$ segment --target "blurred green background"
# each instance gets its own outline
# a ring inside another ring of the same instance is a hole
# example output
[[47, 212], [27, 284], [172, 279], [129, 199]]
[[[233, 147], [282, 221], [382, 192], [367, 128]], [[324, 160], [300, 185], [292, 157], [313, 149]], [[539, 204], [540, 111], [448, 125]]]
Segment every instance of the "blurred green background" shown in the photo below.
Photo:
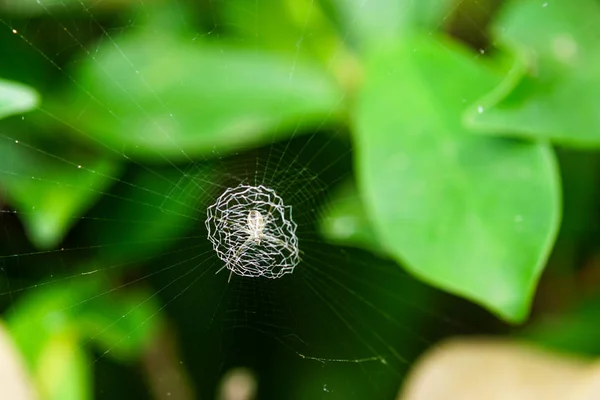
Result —
[[[452, 335], [488, 333], [518, 337], [559, 350], [597, 357], [600, 312], [598, 246], [599, 120], [600, 3], [595, 0], [422, 0], [238, 0], [101, 0], [2, 0], [0, 6], [0, 302], [3, 322], [41, 399], [132, 398], [222, 398], [223, 377], [235, 367], [248, 367], [255, 376], [260, 399], [392, 399], [414, 360], [439, 340]], [[294, 209], [302, 260], [292, 275], [273, 281], [215, 274], [223, 265], [211, 249], [204, 226], [206, 209], [226, 188], [241, 183], [270, 186]]]

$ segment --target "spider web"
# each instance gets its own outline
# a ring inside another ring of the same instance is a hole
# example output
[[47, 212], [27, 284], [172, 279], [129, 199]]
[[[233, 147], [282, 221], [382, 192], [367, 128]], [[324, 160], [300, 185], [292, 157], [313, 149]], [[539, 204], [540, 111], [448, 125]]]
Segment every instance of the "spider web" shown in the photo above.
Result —
[[[446, 316], [439, 304], [420, 302], [443, 296], [409, 278], [396, 264], [367, 251], [327, 243], [317, 229], [318, 216], [335, 205], [330, 198], [335, 189], [352, 178], [352, 150], [347, 132], [331, 127], [334, 117], [323, 117], [315, 127], [304, 127], [302, 117], [290, 126], [282, 121], [260, 145], [245, 145], [234, 151], [223, 151], [218, 145], [204, 155], [190, 155], [183, 144], [177, 158], [156, 150], [157, 165], [140, 160], [138, 150], [130, 143], [103, 142], [77, 123], [79, 117], [65, 121], [55, 110], [42, 104], [41, 112], [59, 128], [40, 138], [27, 132], [36, 126], [28, 114], [2, 121], [7, 128], [0, 134], [8, 159], [43, 159], [90, 176], [101, 176], [106, 183], [90, 188], [99, 198], [71, 222], [70, 234], [54, 247], [42, 250], [30, 244], [20, 218], [37, 212], [15, 208], [6, 190], [0, 222], [3, 231], [0, 259], [0, 301], [7, 312], [29, 295], [44, 294], [56, 287], [87, 290], [84, 299], [66, 297], [57, 309], [82, 309], [107, 300], [116, 306], [128, 293], [141, 288], [144, 294], [125, 315], [109, 314], [83, 346], [87, 350], [115, 326], [130, 320], [134, 324], [95, 353], [89, 364], [94, 374], [97, 398], [131, 398], [131, 392], [157, 395], [132, 370], [121, 371], [137, 383], [127, 393], [114, 380], [114, 370], [121, 368], [110, 356], [121, 354], [131, 336], [158, 320], [167, 321], [181, 350], [175, 357], [201, 398], [213, 398], [220, 377], [233, 366], [247, 366], [257, 372], [263, 399], [289, 392], [291, 398], [314, 398], [323, 394], [337, 398], [393, 398], [411, 361], [439, 335], [427, 327], [442, 325], [447, 332], [466, 329], [453, 317]], [[43, 93], [66, 84], [77, 87], [82, 119], [88, 106], [98, 106], [128, 135], [146, 138], [142, 133], [128, 132], [127, 117], [113, 113], [111, 104], [102, 104], [66, 65], [95, 61], [99, 47], [112, 47], [137, 75], [137, 85], [154, 96], [153, 101], [169, 118], [154, 118], [131, 90], [122, 99], [147, 120], [148, 128], [160, 133], [166, 144], [174, 142], [169, 126], [179, 124], [177, 109], [159, 96], [131, 55], [124, 51], [118, 39], [171, 11], [185, 10], [189, 4], [179, 1], [165, 8], [148, 1], [126, 2], [124, 23], [110, 16], [108, 2], [66, 1], [27, 1], [0, 18], [0, 42], [8, 42], [32, 63], [44, 63], [57, 79], [49, 85], [44, 76], [31, 78], [19, 71], [17, 60], [8, 60], [13, 72], [4, 77], [33, 85], [44, 82]], [[293, 211], [302, 259], [293, 272], [277, 280], [233, 276], [229, 283], [226, 274], [216, 274], [224, 265], [212, 249], [205, 228], [206, 209], [223, 191], [241, 184], [272, 188]], [[254, 43], [257, 50], [263, 46], [261, 24], [271, 3], [258, 1], [250, 2], [203, 2], [194, 27], [184, 33], [191, 44], [207, 39], [218, 44], [221, 37], [229, 35], [242, 44]], [[318, 3], [307, 1], [297, 10], [301, 31], [284, 44], [289, 61], [288, 81], [298, 80], [298, 67], [308, 51], [306, 43], [315, 37], [308, 27], [317, 14]], [[16, 168], [1, 173], [25, 185], [31, 180], [78, 191], [82, 186], [41, 169], [31, 177]], [[120, 170], [102, 169], [101, 165], [89, 165], [98, 149], [126, 165]], [[236, 29], [239, 18], [223, 19], [222, 9], [229, 6], [254, 23], [248, 36]], [[144, 227], [156, 231], [156, 222], [164, 216], [177, 216], [177, 222], [164, 222], [158, 235], [146, 236]], [[136, 318], [136, 311], [156, 302], [156, 312], [141, 321]], [[171, 381], [168, 393], [180, 393], [182, 381]], [[107, 77], [116, 87], [125, 84], [116, 76]], [[164, 32], [155, 31], [148, 34], [158, 42]], [[283, 140], [278, 135], [286, 130], [294, 133]], [[38, 319], [31, 315], [30, 326], [34, 330]], [[283, 97], [279, 101], [290, 104], [294, 99]], [[71, 152], [76, 147], [86, 149], [85, 153]], [[44, 40], [50, 31], [56, 40]], [[190, 198], [198, 199], [190, 206], [186, 200]]]
[[229, 188], [208, 208], [206, 224], [209, 238], [220, 259], [225, 263], [224, 267], [241, 276], [279, 278], [287, 273], [291, 273], [300, 260], [296, 234], [296, 225], [292, 217], [291, 207], [285, 205], [276, 192], [261, 185], [257, 186], [240, 185], [235, 188]]

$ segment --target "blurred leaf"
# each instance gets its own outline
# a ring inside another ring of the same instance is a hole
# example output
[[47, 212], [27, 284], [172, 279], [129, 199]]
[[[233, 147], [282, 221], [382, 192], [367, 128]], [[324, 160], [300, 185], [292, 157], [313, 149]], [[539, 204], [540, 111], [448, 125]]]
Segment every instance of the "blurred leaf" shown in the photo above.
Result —
[[5, 328], [4, 324], [0, 322], [0, 383], [2, 386], [2, 397], [13, 400], [33, 400], [36, 398], [35, 393], [35, 388], [31, 376], [26, 370], [25, 365], [20, 354], [17, 349], [14, 342]]
[[232, 40], [247, 48], [267, 50], [287, 55], [301, 61], [305, 60], [319, 63], [321, 67], [332, 73], [343, 88], [352, 93], [360, 81], [360, 63], [349, 50], [346, 42], [347, 34], [341, 35], [323, 9], [321, 3], [313, 0], [288, 0], [279, 2], [271, 2], [268, 7], [262, 7], [258, 4], [231, 1], [223, 3], [224, 9], [223, 13], [231, 26], [231, 30], [234, 34]]
[[79, 347], [79, 336], [75, 325], [76, 307], [83, 300], [88, 300], [96, 281], [89, 280], [82, 287], [73, 282], [37, 290], [21, 298], [15, 303], [6, 317], [7, 327], [25, 359], [43, 399], [84, 399], [91, 398], [91, 389], [89, 371], [90, 360]]
[[87, 58], [75, 71], [76, 79], [87, 90], [73, 89], [54, 112], [111, 148], [129, 152], [136, 156], [160, 161], [165, 158], [187, 160], [200, 154], [206, 154], [216, 149], [228, 151], [265, 143], [288, 136], [308, 125], [320, 123], [339, 116], [343, 95], [325, 72], [315, 67], [260, 51], [231, 47], [223, 42], [207, 44], [165, 36], [153, 30], [116, 38], [116, 44], [107, 42], [100, 45], [94, 57]]
[[38, 94], [32, 89], [27, 86], [21, 84], [0, 79], [0, 118], [4, 118], [11, 115], [30, 111], [38, 105], [39, 99]]
[[600, 6], [595, 0], [583, 0], [575, 2], [550, 0], [544, 2], [534, 1], [511, 1], [503, 15], [497, 22], [495, 30], [498, 39], [517, 54], [516, 68], [526, 68], [529, 74], [516, 82], [512, 75], [507, 78], [508, 83], [503, 84], [482, 98], [466, 115], [467, 122], [478, 129], [498, 134], [515, 134], [533, 137], [547, 138], [564, 144], [583, 146], [600, 145], [600, 120], [597, 113], [600, 108], [600, 94], [596, 89], [600, 84], [600, 31], [594, 28], [600, 24]]
[[377, 252], [383, 252], [381, 245], [369, 221], [361, 199], [353, 181], [348, 180], [338, 188], [324, 207], [319, 219], [319, 230], [325, 238], [334, 243], [354, 246]]
[[[121, 184], [115, 188], [116, 197], [105, 198], [91, 214], [100, 218], [93, 223], [93, 245], [116, 244], [104, 247], [100, 257], [110, 262], [119, 261], [137, 260], [160, 253], [167, 247], [177, 244], [195, 226], [203, 224], [204, 213], [208, 195], [214, 188], [216, 170], [214, 165], [206, 166], [195, 166], [185, 171], [175, 167], [155, 168], [151, 171], [141, 168], [134, 168], [131, 174], [122, 179], [128, 184]], [[100, 219], [109, 213], [114, 217], [104, 222]]]
[[337, 47], [341, 44], [336, 31], [328, 19], [323, 13], [319, 4], [312, 0], [287, 0], [289, 1], [271, 2], [267, 8], [253, 3], [232, 1], [223, 3], [223, 14], [242, 45], [248, 48], [254, 48], [258, 46], [263, 49], [267, 49], [300, 57], [319, 58], [326, 63], [331, 62], [335, 52], [341, 50]]
[[80, 347], [75, 336], [66, 334], [52, 336], [40, 354], [35, 374], [42, 398], [46, 400], [80, 400], [91, 399], [93, 395], [92, 383], [93, 379], [90, 369], [91, 359]]
[[157, 297], [148, 291], [144, 290], [130, 290], [113, 296], [103, 296], [81, 305], [81, 313], [77, 318], [77, 323], [83, 337], [92, 342], [102, 352], [102, 356], [108, 356], [125, 362], [136, 360], [146, 348], [158, 330], [158, 325], [162, 323], [162, 316], [159, 312], [160, 308]]
[[[109, 159], [80, 150], [65, 158], [7, 137], [0, 137], [0, 170], [0, 185], [5, 191], [11, 203], [17, 210], [29, 238], [36, 247], [43, 249], [53, 248], [62, 241], [68, 231], [109, 186], [112, 182], [111, 178], [119, 175], [120, 165]], [[71, 160], [80, 160], [80, 164]]]
[[100, 2], [93, 0], [4, 0], [0, 2], [0, 10], [7, 13], [26, 16], [45, 15], [49, 13], [61, 13], [76, 11], [86, 14], [86, 11], [93, 7], [94, 14], [103, 9], [109, 10], [115, 6], [129, 2], [134, 3], [135, 0], [104, 0]]
[[[41, 288], [21, 298], [13, 307], [7, 317], [7, 323], [10, 332], [27, 360], [30, 370], [34, 371], [46, 389], [53, 393], [60, 388], [53, 386], [60, 383], [54, 374], [73, 367], [71, 363], [78, 363], [82, 357], [86, 358], [84, 371], [90, 364], [86, 354], [81, 353], [84, 344], [91, 342], [101, 349], [102, 355], [115, 358], [122, 361], [132, 360], [138, 357], [148, 344], [161, 320], [160, 307], [154, 294], [139, 289], [122, 290], [118, 293], [113, 293], [114, 289], [105, 282], [101, 274], [88, 275], [83, 279], [71, 279], [67, 282]], [[59, 363], [52, 368], [54, 372], [47, 370], [50, 363]], [[76, 387], [64, 389], [76, 391]], [[61, 361], [67, 361], [66, 365], [61, 365]], [[81, 365], [74, 368], [81, 369]]]
[[6, 320], [9, 331], [24, 356], [31, 372], [35, 371], [41, 355], [53, 336], [71, 335], [73, 330], [72, 323], [67, 314], [70, 305], [77, 304], [77, 291], [82, 289], [69, 288], [64, 286], [49, 287], [32, 292], [15, 303], [6, 316]]
[[552, 150], [545, 146], [469, 135], [459, 122], [464, 106], [495, 86], [500, 78], [456, 44], [419, 38], [404, 43], [372, 58], [368, 68], [367, 83], [359, 103], [356, 136], [358, 157], [357, 162], [360, 186], [379, 237], [385, 247], [410, 271], [428, 283], [481, 304], [508, 321], [519, 322], [526, 318], [535, 287], [558, 230], [560, 210], [559, 180]]
[[376, 48], [396, 39], [402, 34], [417, 30], [437, 31], [444, 19], [451, 11], [455, 0], [373, 0], [369, 1], [361, 0], [321, 0], [328, 9], [333, 9], [340, 23], [341, 31], [350, 35], [363, 49], [372, 47]]

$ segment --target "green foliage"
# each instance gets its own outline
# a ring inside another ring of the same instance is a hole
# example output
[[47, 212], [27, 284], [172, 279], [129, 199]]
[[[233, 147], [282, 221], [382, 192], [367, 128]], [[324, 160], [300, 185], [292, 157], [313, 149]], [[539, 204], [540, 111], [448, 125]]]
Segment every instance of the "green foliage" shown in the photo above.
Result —
[[[494, 67], [445, 38], [431, 36], [431, 32], [441, 26], [454, 4], [410, 3], [326, 3], [328, 12], [298, 0], [271, 10], [275, 17], [264, 29], [259, 48], [245, 48], [233, 40], [189, 40], [190, 26], [159, 32], [152, 26], [167, 27], [185, 18], [184, 13], [155, 10], [161, 18], [147, 18], [141, 26], [98, 45], [94, 54], [71, 66], [75, 83], [47, 102], [50, 112], [73, 129], [76, 140], [96, 148], [85, 156], [85, 163], [63, 162], [71, 157], [30, 147], [16, 148], [4, 166], [3, 183], [23, 219], [31, 241], [39, 248], [55, 248], [78, 219], [103, 196], [101, 207], [114, 208], [105, 193], [123, 168], [106, 149], [117, 149], [143, 160], [162, 162], [173, 160], [191, 161], [219, 150], [228, 153], [284, 138], [325, 121], [331, 124], [345, 117], [344, 97], [353, 98], [355, 93], [344, 94], [337, 82], [348, 83], [347, 72], [322, 64], [343, 50], [326, 15], [335, 15], [341, 27], [364, 41], [364, 87], [358, 87], [359, 102], [349, 120], [354, 124], [360, 192], [330, 206], [320, 228], [332, 240], [385, 253], [429, 283], [482, 304], [509, 321], [522, 321], [527, 315], [532, 294], [555, 237], [559, 219], [559, 182], [551, 149], [542, 144], [513, 142], [476, 136], [462, 124], [461, 117], [470, 106], [470, 123], [477, 125], [495, 111], [488, 101], [500, 92], [509, 97], [520, 92], [520, 82], [533, 80], [546, 91], [545, 75], [586, 76], [577, 72], [580, 65], [594, 64], [591, 49], [577, 63], [557, 58], [556, 42], [546, 43], [548, 29], [573, 32], [575, 44], [588, 47], [595, 45], [588, 31], [554, 23], [561, 15], [550, 3], [537, 24], [528, 24], [532, 5], [516, 5], [503, 16], [500, 38], [517, 55], [511, 68], [505, 68], [505, 59], [496, 58]], [[182, 171], [175, 167], [161, 180], [141, 169], [112, 199], [131, 199], [119, 212], [124, 219], [135, 212], [153, 223], [144, 227], [135, 223], [118, 233], [100, 228], [96, 233], [99, 243], [131, 243], [109, 247], [102, 255], [113, 263], [156, 253], [194, 221], [199, 202], [192, 187], [210, 179], [203, 170], [183, 184], [175, 184]], [[310, 37], [307, 47], [313, 59], [295, 57], [289, 42], [310, 28], [328, 43], [321, 46]], [[246, 35], [254, 28], [251, 20], [240, 17], [240, 8], [231, 4], [225, 9], [236, 24], [236, 35]], [[524, 121], [502, 116], [502, 134], [517, 134]], [[24, 90], [7, 93], [15, 113], [23, 108]], [[355, 221], [354, 233], [336, 231], [351, 213]], [[533, 47], [541, 53], [535, 57], [537, 76], [527, 75]], [[418, 39], [414, 32], [421, 32], [431, 38]], [[573, 127], [568, 132], [594, 132]], [[565, 113], [547, 111], [557, 118]], [[288, 33], [275, 39], [275, 32]], [[164, 207], [164, 198], [174, 203]]]
[[[0, 9], [10, 14], [23, 15], [29, 16], [36, 15], [43, 15], [47, 12], [58, 12], [77, 9], [77, 6], [81, 6], [82, 3], [89, 8], [94, 2], [90, 0], [21, 0], [7, 0], [0, 5]], [[107, 0], [108, 4], [113, 0]]]
[[340, 31], [351, 33], [361, 49], [366, 50], [375, 47], [379, 47], [386, 42], [395, 42], [402, 35], [421, 30], [436, 31], [443, 23], [443, 19], [447, 17], [453, 5], [451, 0], [390, 0], [374, 1], [352, 0], [321, 0], [327, 8], [331, 9], [339, 21]]
[[80, 217], [93, 205], [118, 177], [121, 166], [110, 159], [90, 153], [77, 155], [83, 164], [65, 162], [65, 158], [57, 154], [40, 151], [28, 145], [17, 146], [3, 138], [0, 142], [0, 153], [8, 155], [0, 159], [0, 182], [9, 195], [11, 202], [18, 210], [30, 240], [40, 249], [51, 249], [57, 246]]
[[4, 118], [11, 115], [29, 111], [37, 106], [39, 100], [36, 92], [32, 89], [24, 85], [17, 83], [4, 80], [0, 80], [0, 118]]
[[[140, 158], [163, 160], [167, 158], [186, 161], [217, 149], [228, 152], [271, 141], [274, 135], [286, 138], [297, 124], [316, 125], [331, 114], [332, 121], [340, 111], [342, 93], [329, 75], [317, 67], [271, 53], [236, 47], [222, 42], [215, 44], [189, 41], [179, 37], [145, 30], [120, 36], [117, 44], [107, 43], [100, 47], [94, 57], [77, 66], [76, 79], [86, 90], [74, 85], [65, 95], [66, 99], [55, 105], [57, 114], [110, 148], [124, 149]], [[96, 100], [90, 105], [90, 94]], [[73, 109], [82, 111], [74, 114]]]
[[[205, 238], [195, 236], [212, 195], [227, 185], [231, 172], [222, 170], [221, 157], [251, 157], [264, 146], [302, 136], [344, 131], [351, 135], [355, 175], [341, 182], [320, 210], [310, 209], [311, 222], [328, 242], [378, 254], [363, 265], [365, 275], [381, 269], [381, 258], [397, 264], [422, 282], [479, 304], [506, 322], [521, 323], [528, 317], [536, 288], [553, 250], [563, 272], [573, 273], [576, 252], [585, 240], [595, 244], [599, 168], [596, 154], [560, 152], [557, 161], [554, 146], [588, 148], [600, 145], [600, 69], [600, 7], [596, 1], [507, 1], [501, 13], [492, 17], [490, 35], [480, 26], [471, 38], [456, 38], [455, 15], [463, 1], [292, 0], [279, 2], [209, 2], [219, 16], [206, 26], [207, 4], [131, 2], [112, 17], [107, 4], [100, 15], [89, 1], [78, 1], [5, 2], [0, 11], [39, 18], [72, 39], [79, 31], [59, 18], [93, 27], [71, 45], [30, 41], [34, 29], [3, 33], [0, 54], [7, 60], [0, 68], [1, 77], [33, 83], [44, 98], [43, 111], [30, 114], [22, 125], [18, 115], [36, 108], [40, 97], [33, 88], [0, 79], [0, 194], [21, 220], [29, 244], [44, 252], [60, 249], [72, 233], [84, 243], [86, 262], [66, 256], [71, 274], [30, 291], [17, 298], [6, 319], [45, 398], [89, 399], [93, 362], [86, 343], [124, 363], [139, 359], [166, 315], [152, 295], [127, 283], [124, 270], [111, 267], [132, 264], [141, 269], [188, 238], [197, 246], [207, 245]], [[538, 342], [562, 345], [580, 340], [597, 315], [597, 300], [591, 300], [590, 310], [564, 318], [564, 330], [541, 325], [527, 333]], [[400, 311], [390, 293], [403, 293], [415, 303], [434, 307], [431, 294], [411, 282], [405, 287], [370, 291], [366, 305], [379, 295]], [[84, 269], [93, 264], [111, 277], [105, 281], [93, 273], [74, 280]], [[414, 314], [393, 315], [407, 325], [420, 323]], [[126, 29], [107, 29], [96, 15], [106, 16], [113, 28], [127, 20]], [[467, 46], [488, 39], [493, 52]], [[581, 339], [585, 352], [598, 352], [596, 346]], [[25, 38], [23, 49], [6, 38]], [[340, 291], [349, 290], [337, 279], [331, 279]], [[558, 232], [564, 208], [565, 224]], [[42, 268], [36, 260], [27, 268]]]
[[17, 344], [44, 399], [91, 399], [91, 356], [81, 345], [92, 341], [105, 355], [124, 361], [132, 361], [148, 344], [161, 321], [157, 315], [159, 307], [153, 297], [144, 291], [136, 290], [129, 291], [125, 297], [113, 295], [110, 286], [100, 278], [87, 277], [68, 281], [62, 284], [42, 288], [22, 298], [6, 317], [7, 325]]
[[580, 146], [600, 146], [600, 122], [597, 115], [600, 104], [600, 95], [597, 88], [600, 83], [600, 34], [596, 28], [600, 23], [600, 6], [595, 0], [586, 0], [574, 2], [562, 1], [541, 2], [534, 1], [512, 2], [495, 24], [495, 30], [499, 41], [516, 55], [515, 69], [525, 68], [527, 73], [517, 79], [508, 75], [506, 85], [500, 85], [497, 90], [492, 90], [468, 112], [467, 120], [475, 128], [503, 135], [509, 134], [551, 140], [560, 144]]
[[[511, 142], [472, 135], [461, 126], [460, 117], [464, 107], [495, 86], [499, 79], [494, 73], [476, 62], [471, 54], [451, 43], [422, 38], [417, 38], [373, 56], [367, 69], [368, 79], [357, 109], [356, 135], [358, 173], [362, 189], [379, 236], [390, 253], [421, 279], [485, 305], [506, 319], [519, 322], [525, 319], [534, 290], [558, 227], [559, 217], [559, 191], [553, 154], [545, 145]], [[406, 93], [415, 94], [408, 99]]]
[[67, 332], [50, 337], [41, 349], [35, 367], [34, 375], [41, 398], [51, 400], [84, 400], [93, 398], [92, 391], [92, 375], [88, 366], [91, 361], [90, 357], [82, 350], [74, 337]]
[[[257, 13], [248, 14], [247, 4], [239, 2], [227, 2], [223, 4], [224, 12], [235, 33], [235, 37], [245, 42], [245, 47], [256, 47], [273, 52], [290, 55], [304, 60], [321, 61], [322, 67], [329, 67], [331, 54], [342, 50], [343, 45], [341, 39], [323, 11], [319, 7], [315, 7], [315, 0], [289, 0], [269, 3], [269, 18], [263, 18]], [[302, 52], [297, 51], [301, 44]], [[310, 34], [306, 34], [307, 30]]]

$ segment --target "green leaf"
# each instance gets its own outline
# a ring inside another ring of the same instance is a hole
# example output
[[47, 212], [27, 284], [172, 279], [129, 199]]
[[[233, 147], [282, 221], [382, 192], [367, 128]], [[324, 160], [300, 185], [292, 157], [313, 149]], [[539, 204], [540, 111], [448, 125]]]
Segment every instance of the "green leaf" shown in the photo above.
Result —
[[27, 86], [21, 84], [0, 79], [0, 119], [12, 115], [29, 111], [36, 107], [39, 101], [39, 96], [35, 91]]
[[369, 220], [362, 200], [353, 181], [348, 180], [335, 190], [328, 202], [323, 208], [319, 220], [319, 231], [326, 239], [335, 244], [340, 244], [353, 246], [377, 252], [383, 252], [381, 245], [373, 229]]
[[101, 274], [88, 274], [85, 278], [71, 279], [67, 282], [45, 287], [22, 298], [15, 304], [7, 317], [7, 323], [11, 334], [24, 355], [31, 371], [42, 370], [45, 354], [55, 341], [62, 343], [66, 338], [80, 347], [92, 343], [102, 351], [102, 356], [111, 357], [121, 361], [131, 361], [139, 357], [153, 337], [154, 333], [162, 322], [158, 300], [151, 292], [140, 288], [124, 290], [114, 293], [114, 289]]
[[[84, 292], [81, 287], [61, 285], [53, 287], [50, 286], [22, 297], [14, 304], [6, 315], [6, 322], [10, 333], [21, 352], [31, 371], [35, 371], [40, 356], [53, 336], [71, 336], [73, 332], [72, 322], [68, 315], [69, 306], [77, 303], [81, 298], [77, 293]], [[89, 294], [86, 288], [85, 295]]]
[[553, 153], [547, 146], [471, 135], [460, 123], [464, 107], [498, 84], [500, 78], [473, 55], [454, 43], [421, 37], [412, 39], [374, 55], [368, 65], [366, 83], [358, 105], [356, 127], [357, 165], [360, 188], [378, 235], [384, 247], [411, 272], [428, 283], [481, 304], [507, 321], [520, 322], [526, 318], [535, 287], [557, 233], [560, 211], [559, 179]]
[[83, 351], [73, 335], [64, 334], [52, 337], [47, 343], [40, 355], [35, 375], [42, 398], [50, 400], [84, 400], [93, 398], [92, 382], [93, 378], [90, 369], [91, 361], [90, 356]]
[[257, 50], [234, 47], [224, 42], [204, 43], [163, 35], [153, 29], [115, 38], [116, 43], [101, 43], [94, 57], [87, 58], [73, 73], [86, 91], [74, 87], [53, 112], [111, 148], [118, 149], [134, 156], [160, 161], [166, 158], [188, 161], [190, 157], [207, 154], [217, 149], [224, 152], [272, 142], [274, 138], [281, 139], [307, 126], [335, 120], [341, 111], [343, 95], [327, 73], [317, 67], [308, 65], [301, 61]]
[[[113, 191], [119, 197], [106, 197], [96, 208], [93, 215], [99, 217], [98, 221], [94, 220], [92, 237], [94, 241], [91, 245], [106, 245], [100, 256], [109, 262], [121, 262], [140, 259], [163, 252], [168, 247], [177, 244], [195, 226], [202, 225], [209, 195], [215, 188], [216, 165], [195, 165], [185, 171], [173, 167], [153, 168], [151, 172], [143, 168], [135, 168], [122, 179], [128, 183], [119, 184]], [[102, 222], [101, 218], [109, 213], [114, 217], [109, 221]]]
[[79, 149], [77, 152], [64, 157], [53, 152], [43, 150], [23, 142], [5, 137], [0, 137], [0, 171], [0, 185], [5, 190], [10, 202], [16, 209], [24, 225], [28, 237], [36, 247], [43, 249], [53, 248], [62, 241], [69, 230], [108, 188], [120, 171], [121, 166], [110, 159]]
[[47, 286], [24, 296], [15, 302], [6, 316], [7, 326], [12, 337], [23, 355], [42, 398], [47, 399], [91, 399], [91, 378], [89, 368], [90, 360], [80, 347], [80, 336], [76, 325], [78, 320], [85, 321], [85, 316], [77, 314], [79, 304], [88, 300], [97, 287], [97, 281], [86, 278], [85, 282], [72, 280], [56, 286]]
[[237, 40], [243, 40], [247, 47], [258, 47], [305, 58], [321, 58], [325, 64], [331, 64], [335, 62], [341, 39], [318, 3], [312, 0], [290, 0], [270, 3], [268, 7], [261, 7], [259, 13], [248, 13], [248, 5], [240, 2], [226, 2], [222, 4], [224, 14]]
[[113, 296], [101, 296], [96, 299], [82, 303], [81, 312], [77, 322], [78, 328], [83, 338], [93, 342], [95, 346], [101, 351], [103, 356], [107, 356], [122, 362], [131, 362], [140, 357], [154, 337], [154, 333], [158, 331], [158, 326], [164, 322], [160, 310], [160, 305], [156, 296], [148, 290], [135, 289]]
[[567, 1], [511, 1], [505, 12], [497, 22], [494, 30], [499, 42], [512, 51], [516, 56], [515, 69], [526, 69], [527, 75], [516, 81], [513, 76], [507, 77], [507, 82], [484, 96], [467, 112], [465, 118], [469, 125], [479, 130], [495, 134], [506, 134], [549, 139], [558, 143], [577, 146], [600, 146], [600, 120], [597, 113], [600, 108], [600, 94], [596, 88], [600, 85], [600, 32], [593, 27], [600, 25], [600, 5], [595, 0]]
[[32, 16], [62, 13], [67, 13], [78, 12], [86, 15], [86, 11], [93, 7], [94, 16], [100, 10], [114, 10], [115, 5], [121, 5], [127, 1], [119, 0], [108, 0], [98, 3], [93, 0], [5, 0], [0, 5], [1, 11], [11, 14], [15, 14], [21, 16]]
[[438, 30], [442, 24], [444, 19], [451, 11], [454, 0], [378, 0], [374, 1], [354, 0], [321, 0], [328, 9], [332, 9], [340, 24], [340, 28], [343, 33], [348, 32], [363, 50], [380, 46], [385, 42], [392, 42], [400, 36], [418, 30]]

